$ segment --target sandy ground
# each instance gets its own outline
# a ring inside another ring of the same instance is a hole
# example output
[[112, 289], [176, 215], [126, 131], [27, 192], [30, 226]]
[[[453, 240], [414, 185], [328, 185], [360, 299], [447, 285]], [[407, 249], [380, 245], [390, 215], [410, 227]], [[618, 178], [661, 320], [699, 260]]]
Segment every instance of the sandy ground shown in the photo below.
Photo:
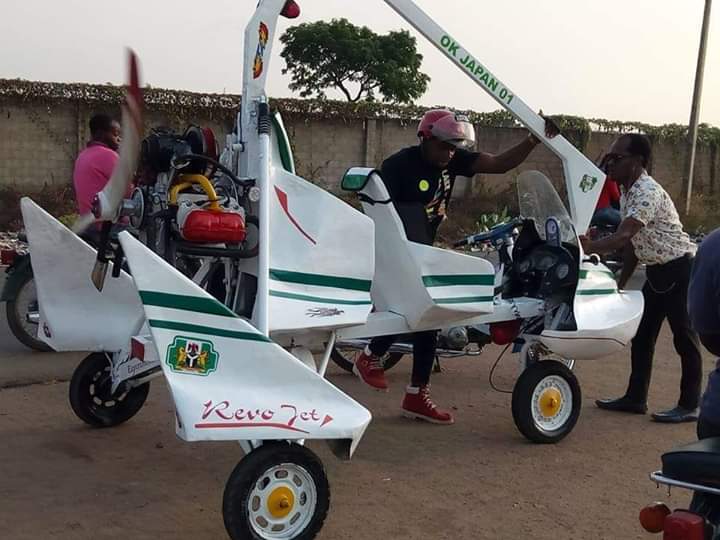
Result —
[[[446, 360], [446, 372], [434, 377], [433, 395], [441, 405], [454, 407], [457, 423], [453, 426], [433, 426], [400, 418], [399, 406], [411, 363], [406, 359], [390, 373], [391, 393], [379, 394], [365, 388], [351, 376], [331, 368], [331, 380], [371, 409], [375, 417], [352, 462], [338, 462], [322, 442], [309, 445], [323, 458], [331, 484], [331, 510], [319, 539], [621, 539], [651, 537], [641, 530], [636, 517], [641, 506], [654, 500], [669, 501], [670, 507], [685, 505], [689, 494], [680, 490], [657, 489], [647, 474], [659, 467], [660, 452], [694, 438], [694, 425], [669, 426], [652, 423], [647, 416], [635, 416], [599, 411], [592, 400], [622, 393], [628, 373], [628, 351], [609, 359], [577, 364], [576, 371], [583, 389], [583, 413], [573, 433], [559, 445], [530, 445], [515, 430], [510, 411], [510, 395], [494, 392], [487, 383], [488, 372], [499, 351], [491, 347], [481, 358]], [[128, 424], [109, 430], [90, 429], [73, 416], [67, 401], [67, 376], [80, 357], [76, 355], [5, 353], [0, 348], [0, 388], [0, 412], [0, 536], [3, 540], [40, 539], [226, 539], [220, 508], [225, 481], [242, 454], [236, 443], [184, 443], [175, 437], [169, 395], [162, 379], [155, 381], [145, 408]], [[669, 333], [665, 328], [660, 341], [650, 399], [651, 409], [674, 405], [678, 393], [679, 365]], [[508, 356], [496, 373], [498, 384], [510, 388], [516, 371], [514, 356]], [[37, 365], [35, 378], [28, 377], [28, 365]], [[705, 358], [706, 372], [711, 366], [711, 358]]]

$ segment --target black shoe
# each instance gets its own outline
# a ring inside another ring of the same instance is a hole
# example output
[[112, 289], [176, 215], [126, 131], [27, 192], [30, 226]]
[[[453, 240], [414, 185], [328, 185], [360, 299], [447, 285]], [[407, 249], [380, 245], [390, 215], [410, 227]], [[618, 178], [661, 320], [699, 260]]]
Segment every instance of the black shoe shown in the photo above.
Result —
[[688, 409], [679, 406], [669, 410], [652, 413], [652, 419], [657, 422], [666, 423], [674, 423], [693, 422], [698, 420], [698, 409]]
[[610, 399], [596, 400], [597, 407], [606, 410], [632, 413], [637, 414], [645, 414], [647, 411], [647, 404], [643, 402], [636, 402], [625, 396], [615, 399]]

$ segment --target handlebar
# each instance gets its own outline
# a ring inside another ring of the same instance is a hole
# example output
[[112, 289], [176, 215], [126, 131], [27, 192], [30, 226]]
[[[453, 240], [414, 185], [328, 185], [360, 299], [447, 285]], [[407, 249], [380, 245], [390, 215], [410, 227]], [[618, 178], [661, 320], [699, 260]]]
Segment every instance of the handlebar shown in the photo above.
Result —
[[454, 248], [464, 247], [463, 246], [489, 242], [493, 243], [498, 239], [506, 236], [511, 233], [513, 229], [524, 223], [521, 219], [515, 219], [507, 223], [497, 225], [491, 229], [489, 231], [468, 236], [463, 239], [458, 241], [453, 244]]

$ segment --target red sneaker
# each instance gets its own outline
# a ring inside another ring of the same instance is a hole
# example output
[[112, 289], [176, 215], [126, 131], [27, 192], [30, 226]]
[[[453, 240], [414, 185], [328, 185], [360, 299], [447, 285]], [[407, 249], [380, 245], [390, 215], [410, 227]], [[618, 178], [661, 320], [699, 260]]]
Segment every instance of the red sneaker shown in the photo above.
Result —
[[454, 424], [454, 417], [448, 412], [438, 410], [437, 406], [431, 400], [429, 394], [429, 386], [416, 387], [408, 386], [406, 392], [402, 405], [403, 416], [415, 419], [419, 419], [438, 424]]
[[388, 391], [388, 385], [380, 358], [372, 354], [367, 354], [364, 350], [356, 359], [353, 367], [353, 371], [364, 383], [377, 390], [384, 391]]

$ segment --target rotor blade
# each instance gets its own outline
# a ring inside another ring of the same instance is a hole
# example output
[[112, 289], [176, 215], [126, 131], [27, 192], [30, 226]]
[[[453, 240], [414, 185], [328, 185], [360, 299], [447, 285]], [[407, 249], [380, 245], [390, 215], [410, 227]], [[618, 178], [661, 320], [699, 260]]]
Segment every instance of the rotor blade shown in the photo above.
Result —
[[133, 52], [129, 50], [129, 84], [122, 111], [122, 139], [119, 151], [119, 158], [112, 175], [106, 186], [98, 195], [100, 206], [98, 220], [114, 220], [117, 216], [120, 205], [136, 172], [143, 132], [142, 102], [142, 95], [139, 85], [139, 74], [137, 58]]
[[122, 110], [122, 139], [120, 144], [118, 160], [111, 176], [105, 187], [97, 195], [97, 207], [93, 214], [80, 216], [72, 228], [78, 235], [83, 232], [95, 221], [113, 221], [117, 218], [119, 209], [136, 171], [138, 162], [143, 132], [143, 99], [140, 83], [138, 60], [134, 52], [129, 49], [129, 82]]
[[95, 221], [95, 216], [92, 214], [84, 214], [79, 216], [73, 225], [72, 230], [74, 233], [79, 235], [86, 231]]

